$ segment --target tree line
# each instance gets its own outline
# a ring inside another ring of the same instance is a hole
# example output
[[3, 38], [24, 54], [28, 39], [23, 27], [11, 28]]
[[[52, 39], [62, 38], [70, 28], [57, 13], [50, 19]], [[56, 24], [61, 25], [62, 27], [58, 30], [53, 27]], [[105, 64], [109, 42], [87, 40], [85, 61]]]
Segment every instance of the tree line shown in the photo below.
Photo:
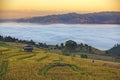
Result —
[[112, 48], [106, 51], [106, 54], [109, 55], [114, 56], [118, 58], [120, 58], [120, 44], [115, 44]]
[[74, 41], [73, 40], [69, 40], [64, 43], [62, 43], [58, 45], [59, 44], [53, 45], [48, 45], [45, 43], [39, 43], [41, 42], [37, 43], [32, 40], [22, 40], [14, 37], [8, 36], [4, 36], [0, 35], [0, 41], [7, 42], [11, 42], [22, 43], [32, 45], [38, 48], [43, 48], [49, 50], [61, 50], [61, 52], [62, 52], [66, 55], [70, 55], [70, 53], [77, 52], [93, 53], [95, 52], [93, 50], [92, 52], [92, 47], [86, 44], [81, 43], [79, 44], [78, 44]]

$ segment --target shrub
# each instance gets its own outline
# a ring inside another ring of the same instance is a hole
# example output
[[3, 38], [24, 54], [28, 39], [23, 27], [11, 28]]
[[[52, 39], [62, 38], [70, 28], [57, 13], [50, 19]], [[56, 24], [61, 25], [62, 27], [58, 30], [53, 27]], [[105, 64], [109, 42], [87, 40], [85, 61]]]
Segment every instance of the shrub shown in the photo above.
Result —
[[81, 56], [80, 54], [81, 58], [87, 58], [89, 57], [85, 54], [81, 54]]

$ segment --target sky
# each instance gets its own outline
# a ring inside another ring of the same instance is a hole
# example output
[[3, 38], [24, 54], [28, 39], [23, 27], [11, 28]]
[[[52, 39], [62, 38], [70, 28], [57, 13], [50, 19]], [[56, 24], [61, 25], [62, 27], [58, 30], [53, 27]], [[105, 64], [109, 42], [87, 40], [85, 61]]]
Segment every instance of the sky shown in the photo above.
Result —
[[80, 13], [89, 13], [93, 12], [110, 11], [120, 11], [120, 6], [119, 8], [120, 0], [0, 0], [0, 18], [15, 18], [26, 17], [37, 16], [41, 16], [55, 14], [60, 14], [73, 12]]

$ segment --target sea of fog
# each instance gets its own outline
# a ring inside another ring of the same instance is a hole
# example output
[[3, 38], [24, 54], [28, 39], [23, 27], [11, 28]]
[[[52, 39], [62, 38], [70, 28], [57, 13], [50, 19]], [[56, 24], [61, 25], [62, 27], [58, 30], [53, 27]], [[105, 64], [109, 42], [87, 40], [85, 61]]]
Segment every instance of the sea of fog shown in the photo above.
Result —
[[120, 25], [107, 25], [109, 24], [101, 25], [97, 24], [91, 25], [92, 24], [73, 25], [58, 24], [46, 25], [35, 24], [25, 23], [0, 23], [0, 35], [7, 36], [5, 35], [15, 37], [20, 39], [31, 40], [31, 39], [35, 41], [36, 42], [41, 42], [49, 44], [58, 44], [63, 43], [67, 40], [73, 40], [77, 42], [78, 43], [85, 43], [102, 50], [106, 50], [112, 47], [113, 47], [114, 44], [119, 43], [120, 43]]

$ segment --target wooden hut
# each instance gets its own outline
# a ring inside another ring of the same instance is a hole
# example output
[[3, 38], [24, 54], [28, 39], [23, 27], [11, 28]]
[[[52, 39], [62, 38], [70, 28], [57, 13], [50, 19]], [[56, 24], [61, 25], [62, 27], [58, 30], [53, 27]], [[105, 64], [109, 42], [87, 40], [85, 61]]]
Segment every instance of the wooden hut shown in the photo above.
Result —
[[33, 46], [29, 45], [25, 45], [23, 48], [24, 51], [28, 52], [32, 52], [33, 48]]

